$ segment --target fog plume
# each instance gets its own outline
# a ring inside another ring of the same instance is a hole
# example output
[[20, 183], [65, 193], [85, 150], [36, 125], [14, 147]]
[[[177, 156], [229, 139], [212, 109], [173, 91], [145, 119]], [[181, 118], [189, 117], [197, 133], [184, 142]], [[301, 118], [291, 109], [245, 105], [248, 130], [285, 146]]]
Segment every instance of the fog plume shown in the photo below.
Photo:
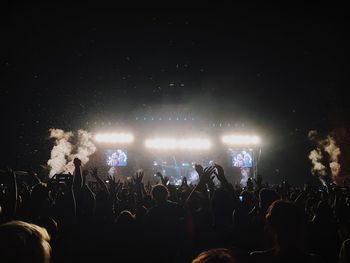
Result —
[[47, 163], [50, 169], [49, 174], [50, 178], [56, 174], [63, 173], [74, 173], [74, 166], [73, 161], [76, 156], [78, 158], [82, 161], [82, 165], [86, 164], [89, 160], [89, 156], [96, 151], [96, 147], [92, 141], [92, 137], [91, 133], [83, 130], [79, 130], [75, 133], [71, 132], [66, 132], [61, 129], [56, 129], [52, 128], [54, 129], [50, 129], [50, 138], [55, 138], [55, 144], [52, 148], [50, 158]]
[[329, 166], [333, 181], [337, 177], [340, 171], [341, 166], [338, 162], [339, 157], [341, 153], [340, 149], [337, 145], [335, 140], [332, 136], [328, 135], [324, 140], [319, 135], [317, 131], [311, 130], [308, 134], [309, 139], [314, 142], [315, 142], [317, 146], [316, 149], [312, 150], [308, 156], [312, 163], [311, 171], [314, 175], [318, 175], [322, 177], [327, 174], [326, 167]]

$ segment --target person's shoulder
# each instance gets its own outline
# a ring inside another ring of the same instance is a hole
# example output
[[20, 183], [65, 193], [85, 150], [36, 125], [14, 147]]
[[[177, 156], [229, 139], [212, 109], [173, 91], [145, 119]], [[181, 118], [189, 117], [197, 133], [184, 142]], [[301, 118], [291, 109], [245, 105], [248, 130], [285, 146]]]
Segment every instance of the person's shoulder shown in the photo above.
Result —
[[168, 206], [172, 206], [175, 207], [180, 205], [178, 203], [173, 201], [167, 200], [166, 203]]
[[255, 251], [254, 251], [250, 253], [250, 257], [252, 261], [253, 262], [266, 262], [273, 258], [273, 249], [269, 249], [271, 250]]
[[269, 256], [272, 256], [274, 251], [272, 250], [274, 249], [268, 249], [270, 250], [255, 251], [251, 252], [250, 255], [252, 257]]
[[178, 209], [182, 209], [183, 208], [179, 203], [172, 201], [168, 200], [167, 203], [168, 206], [174, 208]]

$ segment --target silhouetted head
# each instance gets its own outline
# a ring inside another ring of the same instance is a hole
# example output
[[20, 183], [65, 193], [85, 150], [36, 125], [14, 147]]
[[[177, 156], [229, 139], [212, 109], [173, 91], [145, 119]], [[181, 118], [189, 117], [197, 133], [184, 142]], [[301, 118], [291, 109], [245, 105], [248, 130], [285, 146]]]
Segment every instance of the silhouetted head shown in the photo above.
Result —
[[48, 198], [48, 188], [43, 183], [39, 183], [34, 186], [33, 186], [31, 194], [31, 199], [38, 202], [44, 200]]
[[237, 262], [232, 254], [230, 250], [223, 248], [217, 248], [215, 249], [211, 249], [203, 252], [198, 255], [192, 262], [193, 263], [232, 263]]
[[44, 217], [40, 218], [34, 223], [46, 229], [50, 236], [51, 240], [53, 240], [57, 237], [58, 231], [58, 227], [57, 223], [53, 218], [49, 217]]
[[121, 211], [117, 219], [117, 221], [116, 223], [120, 226], [124, 226], [129, 225], [133, 223], [135, 218], [133, 214], [129, 211], [128, 210], [124, 210], [122, 211]]
[[272, 203], [268, 210], [266, 217], [268, 224], [274, 232], [275, 236], [275, 244], [286, 249], [291, 249], [302, 246], [303, 237], [304, 223], [304, 217], [301, 209], [293, 203], [281, 200], [277, 200]]
[[160, 184], [153, 186], [151, 194], [153, 199], [158, 203], [160, 203], [164, 202], [168, 199], [169, 193], [168, 189], [163, 185]]
[[332, 210], [329, 204], [325, 201], [320, 201], [317, 206], [316, 210], [315, 215], [318, 221], [328, 222], [332, 220], [333, 216]]
[[11, 221], [0, 226], [0, 258], [1, 262], [13, 262], [11, 263], [24, 262], [49, 263], [51, 254], [51, 248], [49, 244], [50, 237], [45, 229], [36, 225], [27, 223], [22, 221]]
[[277, 192], [273, 190], [265, 188], [264, 188], [260, 190], [259, 195], [259, 203], [260, 209], [264, 212], [266, 212], [269, 207], [272, 203], [280, 198]]
[[242, 198], [242, 202], [243, 206], [245, 206], [251, 208], [253, 205], [254, 207], [254, 197], [252, 193], [246, 190], [241, 193]]

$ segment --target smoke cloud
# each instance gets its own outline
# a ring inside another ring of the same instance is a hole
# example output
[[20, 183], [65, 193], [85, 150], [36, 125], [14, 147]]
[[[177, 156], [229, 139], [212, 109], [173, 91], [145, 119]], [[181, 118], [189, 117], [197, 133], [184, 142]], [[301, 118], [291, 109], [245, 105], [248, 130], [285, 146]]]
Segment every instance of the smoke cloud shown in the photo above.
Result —
[[337, 175], [338, 177], [338, 175], [340, 171], [340, 165], [338, 162], [338, 158], [341, 153], [341, 152], [335, 141], [333, 137], [328, 136], [326, 140], [324, 141], [325, 145], [324, 150], [328, 153], [330, 162], [330, 166], [333, 179], [334, 180]]
[[[334, 138], [328, 135], [326, 139], [320, 139], [318, 134], [316, 130], [311, 130], [308, 134], [308, 138], [312, 141], [316, 142], [317, 148], [311, 151], [308, 157], [311, 161], [313, 165], [311, 171], [314, 175], [325, 176], [326, 174], [326, 166], [321, 162], [323, 161], [327, 162], [331, 172], [333, 181], [337, 177], [340, 172], [341, 165], [338, 163], [338, 159], [341, 153], [340, 148], [336, 144], [336, 142]], [[325, 159], [322, 153], [328, 153], [328, 161], [323, 159]]]
[[78, 158], [82, 161], [82, 165], [86, 164], [89, 160], [89, 156], [96, 151], [96, 147], [92, 141], [92, 136], [89, 132], [82, 130], [78, 130], [78, 132], [74, 134], [73, 132], [66, 132], [61, 129], [50, 129], [50, 138], [56, 139], [55, 144], [51, 152], [50, 158], [47, 163], [50, 168], [50, 172], [49, 174], [50, 178], [56, 174], [63, 173], [74, 173], [74, 166], [73, 162], [74, 158]]
[[320, 149], [318, 148], [316, 149], [311, 151], [308, 157], [311, 161], [313, 166], [311, 170], [312, 174], [316, 175], [325, 176], [326, 174], [326, 167], [322, 164], [321, 159], [322, 161], [322, 153]]

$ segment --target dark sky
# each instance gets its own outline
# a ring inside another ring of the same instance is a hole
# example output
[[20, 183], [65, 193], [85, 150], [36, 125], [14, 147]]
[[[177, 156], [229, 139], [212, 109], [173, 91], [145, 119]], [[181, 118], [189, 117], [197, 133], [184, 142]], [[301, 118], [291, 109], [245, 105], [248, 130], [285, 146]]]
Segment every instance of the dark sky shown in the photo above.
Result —
[[[217, 117], [233, 115], [261, 127], [274, 138], [274, 147], [270, 152], [266, 166], [271, 167], [278, 165], [281, 170], [289, 170], [287, 163], [305, 168], [307, 164], [307, 130], [318, 129], [327, 132], [337, 127], [347, 127], [349, 113], [348, 98], [345, 94], [348, 81], [348, 30], [345, 19], [347, 10], [344, 6], [314, 5], [292, 6], [281, 6], [227, 5], [186, 10], [181, 6], [161, 10], [153, 7], [144, 10], [113, 6], [89, 5], [11, 4], [3, 12], [1, 70], [3, 77], [1, 87], [1, 118], [3, 126], [2, 148], [3, 162], [20, 166], [29, 162], [43, 163], [50, 149], [46, 144], [48, 128], [78, 129], [93, 119], [107, 119], [117, 114], [125, 116], [144, 105], [189, 104], [196, 100], [195, 110], [201, 111], [199, 104], [214, 112]], [[272, 159], [277, 154], [286, 153], [285, 158]]]

